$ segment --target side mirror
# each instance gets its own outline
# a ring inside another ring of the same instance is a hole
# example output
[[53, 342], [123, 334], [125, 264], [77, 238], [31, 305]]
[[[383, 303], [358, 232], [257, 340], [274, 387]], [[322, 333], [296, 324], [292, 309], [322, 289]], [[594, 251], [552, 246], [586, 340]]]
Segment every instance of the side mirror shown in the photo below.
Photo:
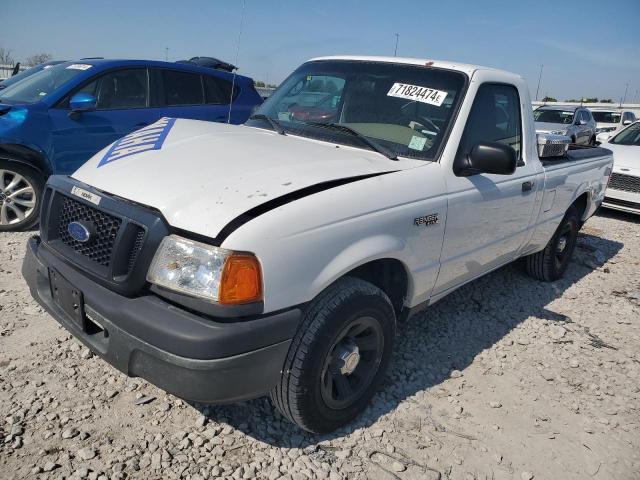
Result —
[[621, 123], [626, 126], [627, 125], [629, 125], [633, 122], [629, 120], [625, 120]]
[[460, 163], [456, 169], [456, 174], [462, 176], [469, 176], [482, 173], [504, 175], [509, 175], [515, 172], [517, 164], [517, 155], [515, 150], [511, 147], [502, 143], [492, 142], [480, 142], [474, 146], [469, 154]]
[[97, 100], [94, 96], [87, 93], [76, 93], [70, 100], [70, 107], [73, 112], [86, 112], [95, 110], [97, 107]]

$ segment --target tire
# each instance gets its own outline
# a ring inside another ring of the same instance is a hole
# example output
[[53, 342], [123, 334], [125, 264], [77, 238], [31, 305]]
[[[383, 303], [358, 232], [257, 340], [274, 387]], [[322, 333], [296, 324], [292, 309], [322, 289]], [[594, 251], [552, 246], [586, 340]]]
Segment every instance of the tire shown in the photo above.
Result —
[[39, 219], [40, 204], [45, 181], [43, 177], [33, 169], [25, 165], [5, 160], [0, 160], [0, 232], [7, 231], [20, 231], [29, 229], [36, 225]]
[[[285, 417], [305, 430], [315, 433], [325, 433], [330, 432], [348, 423], [364, 410], [383, 380], [392, 355], [396, 323], [395, 314], [390, 300], [382, 290], [368, 282], [357, 278], [345, 277], [338, 280], [312, 301], [304, 313], [303, 320], [291, 344], [282, 372], [280, 380], [270, 393], [272, 402]], [[358, 345], [359, 359], [354, 356], [354, 345]]]
[[576, 142], [576, 138], [575, 136], [571, 136], [571, 144], [574, 144], [575, 146]]
[[581, 221], [576, 207], [572, 205], [568, 210], [553, 236], [548, 243], [544, 250], [525, 257], [525, 264], [528, 274], [541, 281], [549, 282], [557, 280], [563, 276], [571, 260], [576, 245], [577, 237], [581, 225]]
[[590, 146], [596, 146], [596, 137], [595, 135], [591, 137], [589, 143]]

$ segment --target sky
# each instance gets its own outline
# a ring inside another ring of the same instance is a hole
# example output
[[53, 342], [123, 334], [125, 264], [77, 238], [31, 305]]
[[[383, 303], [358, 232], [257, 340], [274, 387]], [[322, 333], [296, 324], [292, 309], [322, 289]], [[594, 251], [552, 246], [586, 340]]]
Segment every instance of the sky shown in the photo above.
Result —
[[599, 0], [550, 1], [486, 0], [482, 1], [380, 0], [246, 0], [243, 22], [242, 0], [128, 0], [89, 1], [71, 0], [0, 0], [0, 48], [10, 49], [18, 62], [35, 53], [47, 52], [57, 59], [74, 59], [85, 57], [164, 59], [168, 49], [168, 59], [172, 61], [198, 56], [214, 56], [238, 65], [240, 73], [271, 83], [278, 83], [304, 61], [315, 56], [340, 54], [393, 55], [398, 33], [397, 56], [446, 60], [490, 66], [515, 72], [527, 78], [532, 98], [536, 95], [540, 68], [543, 64], [539, 98], [547, 95], [560, 99], [591, 97], [621, 99], [628, 83], [627, 100], [640, 103], [640, 0], [619, 0], [610, 3]]

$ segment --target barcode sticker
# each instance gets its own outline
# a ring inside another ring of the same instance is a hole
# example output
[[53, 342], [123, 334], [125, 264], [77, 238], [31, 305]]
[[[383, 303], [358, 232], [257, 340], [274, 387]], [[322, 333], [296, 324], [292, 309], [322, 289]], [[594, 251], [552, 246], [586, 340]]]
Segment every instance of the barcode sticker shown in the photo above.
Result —
[[447, 92], [437, 90], [431, 88], [407, 84], [401, 83], [394, 83], [386, 95], [389, 96], [406, 99], [429, 104], [437, 106], [441, 106], [447, 96]]

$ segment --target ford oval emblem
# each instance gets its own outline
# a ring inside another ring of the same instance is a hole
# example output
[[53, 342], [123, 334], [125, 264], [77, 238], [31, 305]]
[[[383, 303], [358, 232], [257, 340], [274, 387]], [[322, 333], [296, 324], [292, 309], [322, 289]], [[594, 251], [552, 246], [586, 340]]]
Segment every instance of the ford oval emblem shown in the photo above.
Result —
[[91, 237], [90, 231], [86, 226], [79, 222], [75, 221], [68, 224], [67, 228], [69, 235], [75, 240], [81, 243], [85, 243], [89, 241]]

